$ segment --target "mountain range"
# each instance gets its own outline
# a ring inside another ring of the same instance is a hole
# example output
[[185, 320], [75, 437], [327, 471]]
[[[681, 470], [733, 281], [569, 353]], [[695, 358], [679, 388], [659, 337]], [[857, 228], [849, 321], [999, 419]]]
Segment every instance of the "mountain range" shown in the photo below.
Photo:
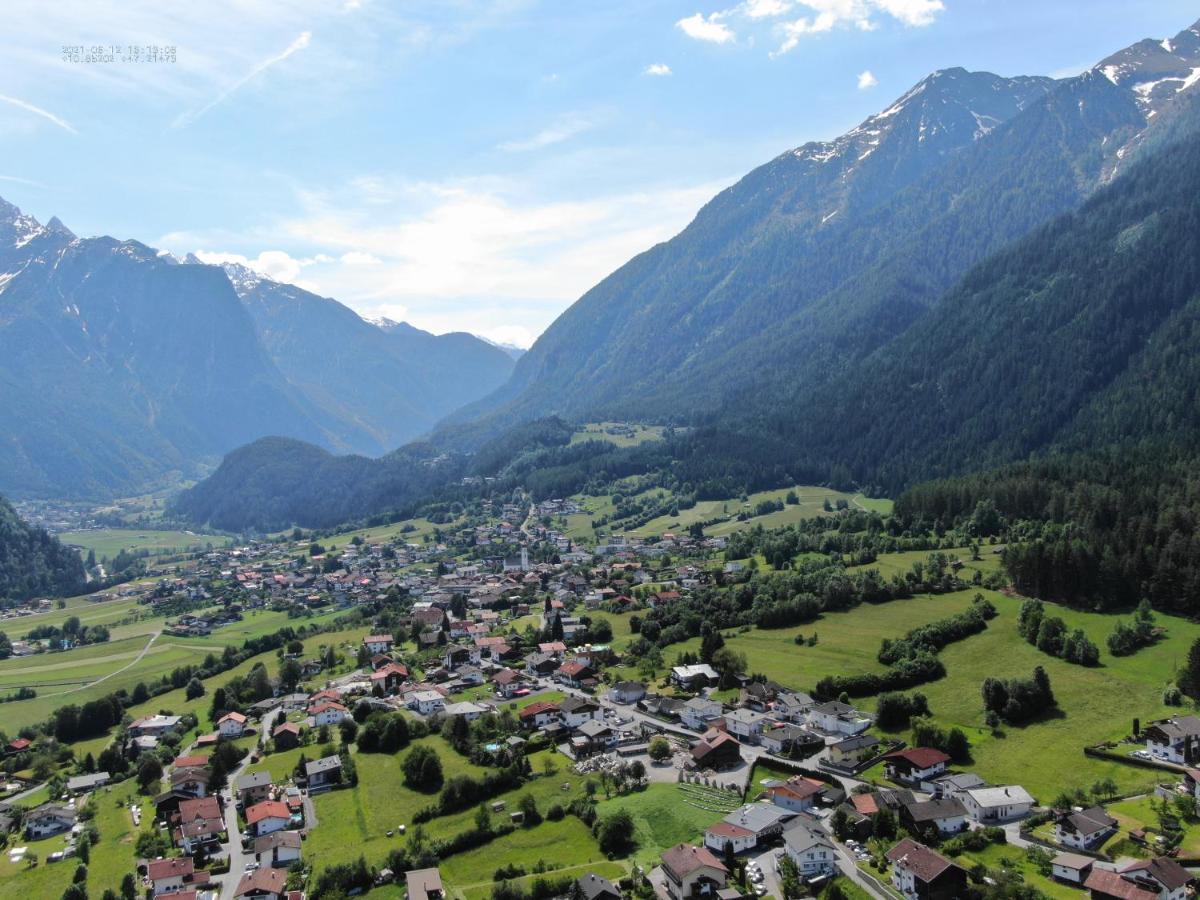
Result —
[[[786, 478], [855, 483], [895, 493], [915, 481], [1064, 448], [1199, 432], [1187, 381], [1169, 368], [1195, 356], [1187, 278], [1199, 178], [1190, 152], [1200, 127], [1200, 23], [1168, 40], [1142, 40], [1071, 79], [1008, 78], [956, 69], [933, 73], [877, 115], [834, 141], [806, 144], [778, 156], [711, 200], [681, 234], [635, 258], [598, 284], [553, 323], [494, 393], [453, 413], [412, 456], [480, 453], [518, 423], [558, 416], [575, 421], [636, 418], [693, 426], [668, 449], [680, 485], [745, 488]], [[198, 521], [219, 506], [227, 526], [254, 519], [222, 486], [269, 478], [274, 448], [248, 447], [177, 507]], [[394, 480], [357, 510], [364, 516], [413, 501], [413, 491]], [[305, 509], [297, 497], [273, 499], [275, 515], [300, 521]]]
[[136, 241], [104, 237], [79, 239], [56, 218], [44, 225], [0, 199], [0, 492], [24, 496], [102, 498], [131, 493], [205, 472], [228, 451], [266, 435], [291, 436], [339, 452], [379, 454], [428, 430], [440, 417], [502, 384], [514, 364], [506, 352], [466, 333], [435, 336], [403, 324], [376, 327], [336, 301], [258, 276], [240, 267], [204, 265], [193, 257], [181, 261]]

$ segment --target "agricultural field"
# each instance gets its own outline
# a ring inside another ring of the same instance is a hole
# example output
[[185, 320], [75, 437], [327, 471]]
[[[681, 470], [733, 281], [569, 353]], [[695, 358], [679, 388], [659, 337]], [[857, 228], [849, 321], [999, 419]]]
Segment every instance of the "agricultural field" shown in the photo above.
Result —
[[114, 558], [122, 551], [133, 553], [145, 551], [152, 556], [170, 555], [190, 551], [203, 550], [207, 547], [220, 548], [229, 546], [231, 542], [228, 537], [187, 531], [171, 531], [104, 528], [81, 531], [65, 532], [57, 536], [68, 545], [80, 547], [85, 556], [90, 550], [94, 552], [97, 559]]

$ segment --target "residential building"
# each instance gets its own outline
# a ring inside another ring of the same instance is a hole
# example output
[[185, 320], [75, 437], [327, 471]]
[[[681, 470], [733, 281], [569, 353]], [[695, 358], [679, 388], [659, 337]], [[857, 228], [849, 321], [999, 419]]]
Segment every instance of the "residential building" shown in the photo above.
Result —
[[[369, 635], [363, 638], [363, 644], [369, 654], [373, 655], [380, 654], [390, 654], [394, 643], [394, 639], [392, 635]], [[441, 620], [439, 616], [438, 623], [439, 625]]]
[[795, 865], [801, 877], [806, 879], [832, 875], [836, 872], [837, 856], [835, 847], [826, 835], [818, 829], [805, 823], [795, 823], [782, 833], [785, 852]]
[[235, 783], [235, 787], [238, 803], [245, 807], [250, 806], [268, 799], [272, 785], [271, 772], [263, 771], [240, 776]]
[[854, 768], [864, 761], [874, 758], [878, 751], [881, 742], [875, 736], [867, 734], [858, 734], [843, 739], [829, 746], [828, 759], [833, 765], [844, 768]]
[[245, 730], [247, 719], [245, 715], [235, 711], [227, 713], [219, 719], [217, 724], [218, 732], [223, 738], [234, 739], [242, 736]]
[[79, 794], [94, 790], [106, 784], [112, 779], [108, 772], [97, 772], [71, 777], [67, 782], [67, 790], [73, 794]]
[[584, 900], [622, 900], [622, 896], [618, 888], [611, 881], [593, 873], [589, 873], [577, 879], [575, 884], [579, 896]]
[[954, 798], [914, 802], [901, 808], [901, 820], [918, 832], [923, 834], [929, 828], [936, 828], [941, 835], [956, 834], [968, 828], [968, 817], [966, 808], [960, 801]]
[[307, 763], [305, 773], [310, 794], [314, 788], [319, 789], [341, 783], [342, 765], [339, 755], [335, 754]]
[[76, 821], [76, 812], [73, 808], [52, 804], [45, 804], [26, 813], [24, 820], [25, 834], [28, 839], [33, 840], [49, 837], [68, 831], [73, 827]]
[[1102, 843], [1117, 830], [1118, 822], [1101, 807], [1097, 806], [1079, 811], [1063, 814], [1057, 820], [1055, 830], [1055, 841], [1062, 846], [1079, 850], [1092, 851]]
[[722, 717], [723, 709], [720, 701], [699, 697], [695, 697], [684, 702], [679, 712], [680, 723], [687, 727], [699, 731], [706, 730], [714, 720]]
[[1067, 852], [1060, 852], [1052, 859], [1051, 872], [1053, 878], [1072, 884], [1082, 885], [1090, 874], [1092, 866], [1095, 860], [1091, 857]]
[[967, 886], [966, 871], [934, 851], [910, 838], [904, 838], [887, 853], [887, 858], [891, 864], [892, 883], [896, 890], [911, 900], [959, 900], [965, 893]]
[[260, 837], [287, 828], [291, 820], [291, 812], [286, 803], [274, 800], [268, 800], [250, 806], [245, 811], [245, 817], [247, 824], [247, 831], [253, 836]]
[[765, 718], [764, 714], [745, 708], [738, 708], [724, 715], [727, 730], [743, 743], [754, 744], [758, 742], [759, 737], [762, 732]]
[[249, 898], [249, 900], [281, 900], [287, 892], [286, 884], [288, 875], [284, 869], [264, 866], [242, 875], [234, 894], [234, 898]]
[[1001, 823], [1021, 818], [1027, 816], [1035, 802], [1033, 797], [1019, 784], [993, 787], [982, 787], [959, 791], [955, 795], [966, 808], [969, 816], [974, 822], [986, 825]]
[[671, 900], [698, 900], [702, 898], [715, 898], [715, 893], [725, 887], [729, 873], [724, 864], [707, 848], [681, 843], [664, 852], [662, 856], [662, 867], [666, 889]]
[[301, 834], [296, 830], [282, 830], [257, 838], [254, 843], [254, 854], [260, 865], [271, 867], [288, 867], [301, 859]]
[[917, 747], [892, 752], [884, 755], [884, 766], [885, 776], [895, 782], [912, 785], [919, 785], [932, 780], [945, 772], [950, 757], [940, 750], [924, 747]]
[[602, 721], [603, 713], [598, 703], [587, 698], [567, 697], [560, 703], [559, 707], [563, 724], [569, 728], [577, 728], [589, 721]]
[[616, 702], [628, 704], [636, 703], [645, 697], [647, 690], [645, 684], [639, 681], [622, 681], [615, 684], [610, 692], [610, 697]]
[[829, 734], [854, 735], [865, 731], [871, 724], [871, 718], [850, 706], [839, 701], [830, 701], [812, 707], [808, 715], [808, 724], [814, 729]]
[[1200, 760], [1200, 718], [1188, 715], [1175, 717], [1150, 724], [1143, 731], [1147, 750], [1153, 759], [1182, 765], [1189, 765]]
[[740, 745], [736, 739], [727, 733], [716, 729], [710, 729], [698, 740], [692, 743], [690, 747], [692, 759], [699, 768], [722, 769], [737, 765], [741, 762]]
[[670, 676], [671, 683], [685, 690], [694, 691], [712, 685], [717, 684], [720, 678], [719, 674], [708, 664], [697, 664], [693, 665], [677, 666], [672, 668]]
[[406, 873], [407, 900], [441, 900], [445, 896], [440, 874], [438, 868], [425, 868], [427, 869], [411, 870]]

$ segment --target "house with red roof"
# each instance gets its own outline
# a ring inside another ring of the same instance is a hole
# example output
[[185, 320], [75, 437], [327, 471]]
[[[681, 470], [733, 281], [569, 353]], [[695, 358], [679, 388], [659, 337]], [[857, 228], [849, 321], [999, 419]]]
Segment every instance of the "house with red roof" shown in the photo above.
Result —
[[262, 836], [286, 828], [290, 822], [291, 812], [285, 803], [275, 800], [269, 800], [252, 805], [244, 811], [248, 830], [252, 836]]
[[151, 861], [147, 864], [147, 876], [152, 885], [154, 895], [173, 894], [172, 900], [182, 896], [182, 891], [195, 885], [208, 883], [208, 873], [204, 871], [196, 872], [192, 858], [186, 857], [158, 859]]
[[559, 705], [551, 701], [534, 701], [519, 712], [519, 721], [523, 727], [532, 728], [541, 728], [561, 723], [561, 710]]
[[945, 753], [937, 749], [925, 747], [915, 747], [892, 752], [884, 755], [885, 776], [894, 782], [918, 785], [945, 773], [950, 757]]
[[555, 679], [561, 683], [577, 689], [584, 687], [585, 682], [595, 682], [596, 674], [592, 667], [586, 663], [578, 661], [572, 661], [563, 664], [555, 672]]
[[706, 829], [704, 838], [705, 846], [719, 853], [724, 853], [726, 845], [731, 845], [733, 853], [739, 853], [754, 848], [757, 842], [757, 835], [752, 831], [737, 824], [721, 821]]
[[217, 723], [218, 733], [224, 738], [236, 738], [241, 737], [244, 732], [247, 719], [245, 715], [235, 711], [227, 713], [219, 719]]

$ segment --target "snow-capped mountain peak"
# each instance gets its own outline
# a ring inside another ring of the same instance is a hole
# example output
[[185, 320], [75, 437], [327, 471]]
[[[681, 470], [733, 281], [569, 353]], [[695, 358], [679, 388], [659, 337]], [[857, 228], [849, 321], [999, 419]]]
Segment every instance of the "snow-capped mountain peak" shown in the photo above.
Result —
[[1117, 86], [1130, 91], [1148, 119], [1153, 117], [1179, 94], [1200, 82], [1200, 22], [1172, 38], [1163, 40], [1147, 39], [1140, 41], [1100, 62], [1092, 71], [1097, 72]]

